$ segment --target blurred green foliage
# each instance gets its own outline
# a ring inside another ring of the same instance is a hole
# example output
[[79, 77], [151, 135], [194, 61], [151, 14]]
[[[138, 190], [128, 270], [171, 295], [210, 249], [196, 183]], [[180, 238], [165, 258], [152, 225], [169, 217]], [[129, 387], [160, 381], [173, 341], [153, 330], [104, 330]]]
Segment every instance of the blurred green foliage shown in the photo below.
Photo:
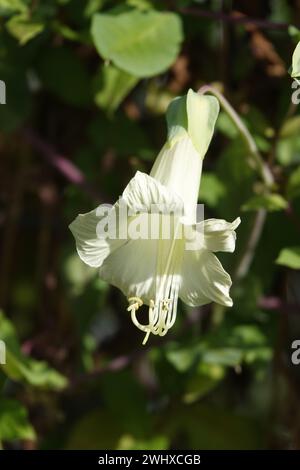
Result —
[[6, 375], [13, 380], [30, 384], [35, 387], [43, 387], [55, 389], [65, 388], [67, 381], [62, 375], [48, 367], [46, 363], [28, 358], [22, 354], [15, 330], [11, 322], [0, 312], [0, 338], [5, 345], [6, 363], [2, 365], [3, 370]]
[[[293, 90], [288, 72], [300, 31], [288, 26], [300, 19], [298, 3], [285, 0], [222, 2], [224, 14], [231, 15], [233, 10], [269, 21], [269, 28], [219, 21], [221, 2], [184, 0], [173, 1], [47, 0], [0, 0], [0, 79], [6, 83], [6, 105], [0, 105], [0, 140], [1, 162], [0, 217], [1, 246], [0, 277], [0, 339], [6, 344], [6, 364], [0, 365], [0, 440], [5, 448], [120, 449], [223, 449], [300, 448], [299, 410], [300, 368], [291, 364], [291, 342], [300, 335], [299, 255], [300, 199], [300, 107], [291, 101]], [[241, 214], [236, 253], [221, 259], [233, 278], [233, 308], [225, 310], [214, 304], [193, 310], [181, 304], [175, 326], [164, 339], [152, 338], [146, 349], [141, 346], [139, 332], [131, 325], [123, 296], [98, 278], [96, 271], [83, 265], [75, 253], [74, 241], [67, 227], [77, 214], [92, 209], [100, 202], [114, 202], [136, 170], [148, 171], [167, 135], [164, 113], [171, 99], [209, 82], [224, 93], [243, 119], [276, 180], [268, 194], [237, 129], [224, 111], [219, 116], [215, 136], [205, 161], [199, 199], [205, 203], [206, 216], [232, 220]], [[209, 19], [195, 13], [204, 10], [216, 17]], [[286, 27], [278, 29], [273, 22], [287, 22]]]

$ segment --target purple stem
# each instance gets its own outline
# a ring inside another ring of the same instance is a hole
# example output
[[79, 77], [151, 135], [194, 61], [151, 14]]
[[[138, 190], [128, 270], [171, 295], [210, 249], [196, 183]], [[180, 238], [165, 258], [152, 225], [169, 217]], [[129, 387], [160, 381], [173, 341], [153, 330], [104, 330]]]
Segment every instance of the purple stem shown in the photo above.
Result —
[[269, 296], [271, 297], [262, 297], [258, 302], [258, 306], [263, 309], [270, 310], [277, 310], [281, 311], [285, 313], [294, 313], [299, 314], [299, 305], [285, 302], [283, 301], [279, 298], [274, 296]]
[[24, 137], [34, 150], [41, 154], [47, 162], [55, 168], [71, 183], [83, 189], [83, 191], [93, 199], [99, 203], [102, 198], [98, 192], [86, 179], [84, 175], [76, 165], [64, 156], [58, 153], [51, 145], [47, 143], [32, 130], [27, 128], [23, 132]]

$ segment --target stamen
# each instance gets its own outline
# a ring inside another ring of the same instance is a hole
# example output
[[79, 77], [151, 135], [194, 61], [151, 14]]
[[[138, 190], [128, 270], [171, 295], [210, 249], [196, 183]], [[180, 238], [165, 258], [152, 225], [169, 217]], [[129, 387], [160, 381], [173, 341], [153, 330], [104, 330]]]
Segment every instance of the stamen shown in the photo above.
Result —
[[143, 304], [143, 300], [138, 297], [130, 297], [132, 298], [128, 298], [129, 304], [129, 308], [128, 306], [127, 311], [131, 312], [131, 317], [133, 324], [143, 331], [147, 331], [147, 326], [143, 325], [139, 323], [136, 317], [136, 312]]
[[175, 232], [174, 239], [170, 240], [161, 239], [158, 241], [157, 262], [155, 278], [155, 300], [151, 299], [149, 302], [148, 316], [149, 320], [149, 324], [142, 324], [137, 320], [136, 315], [137, 310], [143, 305], [143, 300], [138, 297], [132, 297], [128, 299], [129, 303], [128, 311], [131, 312], [131, 319], [135, 326], [146, 333], [142, 344], [145, 345], [151, 333], [155, 335], [164, 336], [174, 324], [176, 319], [178, 297], [180, 281], [180, 269], [184, 246], [183, 241], [176, 237], [176, 233], [179, 224], [178, 223]]

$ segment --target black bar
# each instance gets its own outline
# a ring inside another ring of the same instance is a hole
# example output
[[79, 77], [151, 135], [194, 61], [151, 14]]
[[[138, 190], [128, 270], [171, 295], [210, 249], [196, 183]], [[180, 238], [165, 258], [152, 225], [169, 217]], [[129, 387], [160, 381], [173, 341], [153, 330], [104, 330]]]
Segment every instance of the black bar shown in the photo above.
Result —
[[224, 468], [227, 464], [231, 468], [241, 468], [241, 465], [279, 465], [284, 468], [288, 468], [292, 465], [299, 466], [300, 460], [300, 451], [296, 450], [286, 451], [277, 450], [245, 451], [226, 450], [220, 451], [204, 450], [190, 451], [184, 450], [180, 451], [176, 450], [164, 451], [111, 451], [95, 450], [91, 451], [79, 450], [37, 450], [26, 451], [20, 450], [5, 450], [0, 453], [0, 468], [5, 468], [4, 464], [17, 465], [38, 465], [42, 468], [54, 468], [59, 464], [68, 466], [73, 465], [80, 468], [100, 468], [107, 465], [133, 469], [143, 466], [159, 467], [164, 465], [176, 467], [180, 467], [188, 465], [188, 467], [209, 468]]

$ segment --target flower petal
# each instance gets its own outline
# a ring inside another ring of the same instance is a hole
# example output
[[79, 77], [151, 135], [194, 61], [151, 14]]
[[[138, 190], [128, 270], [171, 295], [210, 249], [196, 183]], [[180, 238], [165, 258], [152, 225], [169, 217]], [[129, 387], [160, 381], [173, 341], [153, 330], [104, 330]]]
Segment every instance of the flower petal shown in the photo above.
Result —
[[199, 306], [209, 303], [213, 301], [226, 306], [232, 306], [232, 300], [229, 295], [229, 290], [232, 283], [229, 274], [223, 268], [216, 255], [205, 249], [194, 251], [185, 251], [182, 266], [182, 283], [179, 293], [179, 297], [187, 304], [191, 306]]
[[[92, 267], [99, 267], [107, 256], [118, 247], [126, 242], [126, 240], [113, 239], [101, 234], [97, 229], [99, 222], [104, 219], [99, 213], [99, 207], [85, 214], [79, 214], [69, 227], [75, 239], [77, 252], [82, 261]], [[106, 212], [111, 215], [116, 211], [116, 205]]]
[[[111, 209], [110, 216], [115, 215], [117, 229], [116, 234], [110, 237], [96, 229], [103, 218], [99, 214], [99, 209], [105, 206], [101, 206], [85, 214], [81, 214], [71, 223], [69, 227], [75, 238], [77, 251], [81, 259], [87, 264], [93, 267], [100, 267], [106, 257], [116, 249], [126, 243], [127, 239], [127, 224], [131, 220], [120, 208], [121, 218], [119, 218], [119, 208], [125, 204], [134, 212], [151, 212], [156, 204], [161, 210], [170, 213], [182, 213], [183, 204], [179, 196], [166, 188], [153, 178], [141, 172], [137, 172], [135, 176], [131, 180], [123, 192], [123, 196]], [[122, 239], [117, 238], [120, 232], [124, 233]], [[108, 217], [108, 211], [106, 211], [106, 217]], [[123, 231], [123, 225], [126, 227]], [[124, 216], [126, 220], [122, 219]]]
[[236, 235], [235, 230], [241, 222], [239, 217], [231, 223], [221, 219], [208, 219], [204, 221], [204, 238], [205, 248], [211, 251], [216, 252], [220, 251], [227, 252], [234, 252], [235, 248]]
[[123, 193], [122, 197], [131, 210], [138, 212], [152, 212], [154, 204], [165, 208], [168, 211], [177, 211], [181, 213], [183, 205], [181, 198], [174, 192], [170, 190], [154, 178], [144, 173], [138, 171], [128, 184]]
[[158, 244], [158, 240], [129, 240], [124, 245], [107, 257], [100, 268], [100, 277], [117, 287], [128, 297], [138, 297], [142, 299], [145, 304], [149, 304], [150, 300], [155, 297], [155, 284], [156, 262]]

